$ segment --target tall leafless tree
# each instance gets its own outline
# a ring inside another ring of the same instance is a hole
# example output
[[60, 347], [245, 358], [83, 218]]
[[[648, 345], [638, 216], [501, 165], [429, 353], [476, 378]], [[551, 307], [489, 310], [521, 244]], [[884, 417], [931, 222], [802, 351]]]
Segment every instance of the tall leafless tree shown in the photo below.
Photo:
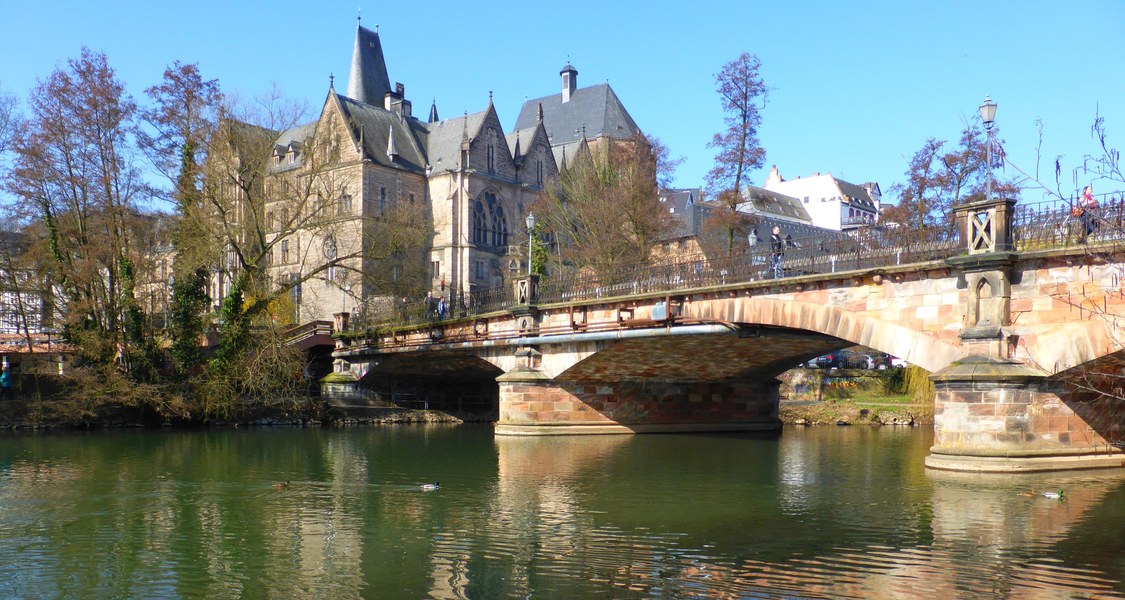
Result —
[[761, 112], [769, 91], [760, 74], [761, 63], [757, 57], [744, 52], [735, 60], [725, 65], [715, 77], [724, 113], [725, 130], [715, 134], [708, 146], [718, 150], [715, 160], [715, 165], [705, 178], [709, 195], [719, 201], [730, 215], [722, 221], [732, 225], [728, 230], [728, 251], [733, 251], [735, 239], [738, 234], [735, 226], [739, 221], [734, 215], [742, 201], [742, 191], [747, 179], [746, 175], [750, 170], [761, 167], [765, 159], [765, 150], [757, 136], [761, 121]]

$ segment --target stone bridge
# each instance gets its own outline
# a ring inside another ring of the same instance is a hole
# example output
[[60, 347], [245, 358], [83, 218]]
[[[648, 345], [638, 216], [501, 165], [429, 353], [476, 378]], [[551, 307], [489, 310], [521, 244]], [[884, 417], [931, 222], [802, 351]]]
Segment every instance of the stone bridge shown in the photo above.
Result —
[[980, 471], [1024, 471], [1125, 466], [1125, 379], [1119, 379], [1125, 344], [1121, 321], [1125, 308], [1121, 277], [1125, 250], [1109, 239], [1078, 244], [1044, 244], [1041, 237], [1016, 239], [1012, 201], [996, 200], [963, 206], [959, 213], [962, 245], [942, 258], [764, 280], [754, 278], [662, 292], [657, 290], [545, 303], [538, 301], [538, 279], [528, 276], [516, 282], [517, 303], [508, 309], [413, 326], [390, 327], [337, 336], [334, 373], [322, 381], [326, 397], [353, 402], [392, 399], [398, 394], [423, 395], [437, 403], [463, 397], [494, 398], [498, 405], [497, 435], [529, 435], [778, 429], [778, 375], [805, 360], [856, 344], [897, 356], [930, 372], [937, 388], [934, 443], [926, 466], [937, 469]]

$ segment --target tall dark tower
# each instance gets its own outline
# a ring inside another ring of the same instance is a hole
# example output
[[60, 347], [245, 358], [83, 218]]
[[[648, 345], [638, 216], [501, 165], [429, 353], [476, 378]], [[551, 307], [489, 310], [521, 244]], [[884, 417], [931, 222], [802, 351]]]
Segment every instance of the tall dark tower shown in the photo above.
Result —
[[367, 29], [359, 25], [357, 29], [347, 91], [347, 96], [357, 101], [371, 105], [383, 106], [385, 96], [392, 90], [378, 33]]

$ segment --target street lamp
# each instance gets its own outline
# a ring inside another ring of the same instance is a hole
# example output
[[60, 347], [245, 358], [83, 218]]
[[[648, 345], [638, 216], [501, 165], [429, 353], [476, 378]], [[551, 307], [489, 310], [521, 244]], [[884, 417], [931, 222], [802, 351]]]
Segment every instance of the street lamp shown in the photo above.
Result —
[[987, 94], [979, 109], [979, 111], [986, 130], [986, 153], [987, 171], [988, 175], [986, 193], [986, 200], [991, 200], [993, 182], [992, 171], [992, 161], [991, 157], [993, 128], [997, 106]]
[[532, 275], [533, 240], [533, 231], [536, 221], [533, 213], [529, 213], [526, 219], [526, 223], [529, 239], [529, 253], [528, 272], [529, 276]]

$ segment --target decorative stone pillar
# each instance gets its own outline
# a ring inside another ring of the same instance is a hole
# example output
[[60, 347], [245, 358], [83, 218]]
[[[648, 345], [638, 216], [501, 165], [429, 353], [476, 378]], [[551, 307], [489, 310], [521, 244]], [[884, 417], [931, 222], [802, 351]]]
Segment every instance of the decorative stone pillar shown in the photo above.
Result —
[[1010, 354], [1010, 348], [1005, 339], [1005, 328], [1011, 324], [1010, 300], [1011, 296], [1011, 273], [1017, 257], [1011, 237], [1015, 200], [998, 198], [962, 204], [956, 208], [956, 219], [968, 254], [950, 258], [945, 262], [963, 274], [968, 292], [965, 321], [961, 334], [962, 344], [972, 353], [1007, 358]]
[[525, 275], [514, 280], [514, 292], [515, 304], [519, 306], [533, 306], [538, 304], [539, 300], [539, 275], [530, 274], [532, 275]]
[[349, 326], [350, 316], [350, 312], [333, 313], [335, 332], [340, 333], [347, 331]]
[[934, 443], [925, 465], [934, 469], [977, 472], [1025, 472], [1118, 467], [1125, 466], [1125, 454], [1107, 442], [1067, 405], [1065, 391], [1042, 373], [1017, 361], [987, 356], [971, 355], [932, 376], [936, 389], [934, 424]]
[[522, 336], [538, 336], [539, 324], [539, 311], [537, 305], [539, 301], [539, 276], [533, 274], [520, 277], [513, 282], [515, 305], [509, 311], [517, 320], [518, 333]]

